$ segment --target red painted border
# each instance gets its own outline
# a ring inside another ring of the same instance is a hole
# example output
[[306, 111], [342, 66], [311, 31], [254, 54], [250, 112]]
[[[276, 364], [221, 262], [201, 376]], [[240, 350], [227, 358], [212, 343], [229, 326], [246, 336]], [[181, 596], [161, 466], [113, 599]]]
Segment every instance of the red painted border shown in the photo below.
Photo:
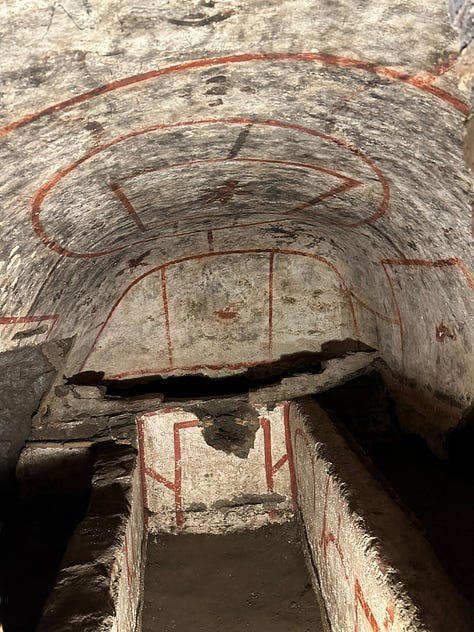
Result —
[[388, 269], [391, 267], [400, 266], [406, 267], [408, 266], [430, 268], [443, 268], [453, 266], [458, 268], [472, 291], [474, 292], [474, 275], [465, 265], [462, 261], [457, 258], [450, 258], [448, 259], [433, 260], [409, 259], [384, 259], [380, 261], [390, 287], [393, 301], [399, 322], [400, 330], [401, 351], [402, 369], [405, 365], [405, 350], [406, 346], [404, 333], [403, 316], [396, 294], [394, 285]]
[[[184, 518], [182, 492], [182, 480], [183, 476], [182, 453], [180, 434], [181, 430], [200, 426], [198, 420], [192, 420], [173, 423], [174, 474], [174, 481], [168, 479], [146, 464], [144, 437], [144, 417], [149, 418], [174, 412], [184, 412], [179, 409], [161, 409], [155, 412], [148, 413], [137, 420], [141, 475], [144, 489], [146, 490], [146, 477], [148, 476], [174, 493], [175, 499], [175, 506], [176, 526], [181, 529], [184, 525]], [[265, 417], [260, 417], [259, 421], [263, 432], [264, 459], [267, 491], [272, 494], [274, 490], [274, 476], [287, 462], [289, 467], [292, 495], [295, 500], [294, 483], [294, 469], [292, 457], [291, 444], [288, 439], [289, 434], [288, 415], [288, 401], [283, 406], [283, 420], [285, 431], [285, 445], [287, 452], [277, 462], [273, 464], [271, 434], [271, 420]], [[143, 497], [144, 501], [144, 511], [148, 506], [148, 500], [146, 492]], [[272, 510], [269, 514], [271, 519], [275, 518], [276, 512]]]
[[[211, 118], [159, 124], [126, 134], [100, 146], [95, 147], [73, 163], [57, 173], [40, 187], [33, 196], [31, 216], [31, 221], [33, 228], [41, 242], [58, 255], [73, 258], [87, 259], [99, 257], [119, 252], [131, 246], [161, 239], [161, 236], [155, 236], [105, 250], [94, 252], [76, 252], [62, 246], [47, 234], [40, 217], [42, 204], [53, 188], [57, 186], [60, 181], [82, 164], [109, 148], [126, 141], [152, 132], [180, 127], [223, 124], [228, 125], [259, 125], [290, 130], [318, 138], [336, 145], [356, 156], [374, 173], [382, 188], [382, 200], [376, 212], [367, 218], [356, 222], [341, 224], [347, 227], [355, 227], [376, 221], [387, 213], [390, 199], [390, 189], [387, 181], [382, 171], [361, 151], [346, 141], [298, 124], [270, 119], [252, 119], [245, 117], [230, 117], [226, 118]], [[332, 190], [324, 196], [320, 196], [311, 202], [300, 205], [299, 212], [312, 204], [317, 204], [321, 199], [355, 186], [358, 181], [344, 176], [347, 181], [343, 186]], [[274, 220], [266, 221], [217, 228], [213, 230], [222, 230], [232, 228], [238, 228], [274, 222]], [[313, 165], [305, 167], [325, 172], [335, 176], [336, 172]], [[288, 161], [286, 166], [303, 166], [305, 163], [293, 163]], [[262, 162], [272, 162], [264, 158], [255, 160]], [[278, 164], [286, 164], [283, 160]], [[336, 174], [340, 178], [342, 174]]]
[[[359, 337], [359, 329], [351, 293], [343, 277], [335, 265], [320, 255], [292, 250], [282, 249], [278, 250], [272, 249], [245, 249], [240, 250], [234, 250], [206, 252], [178, 259], [164, 263], [143, 273], [130, 283], [115, 302], [106, 318], [79, 370], [83, 370], [98, 341], [106, 328], [113, 314], [123, 299], [131, 289], [149, 275], [157, 272], [161, 273], [163, 282], [164, 272], [169, 266], [216, 256], [230, 255], [261, 254], [299, 256], [309, 257], [322, 263], [331, 269], [336, 275], [347, 298], [353, 322], [355, 335]], [[167, 373], [176, 368], [189, 371], [199, 369], [205, 369], [218, 370], [224, 368], [236, 370], [264, 363], [262, 362], [210, 365], [205, 364], [186, 367], [173, 367], [172, 360], [172, 339], [170, 330], [169, 315], [166, 317], [168, 310], [165, 305], [165, 318], [169, 353], [171, 361], [170, 366], [157, 369], [145, 369], [141, 371], [127, 372], [107, 376], [107, 379], [122, 379], [136, 375], [141, 375], [149, 373]], [[269, 340], [273, 338], [269, 332]]]
[[[318, 543], [323, 559], [327, 561], [327, 549], [329, 544], [333, 544], [339, 558], [344, 572], [344, 577], [349, 586], [351, 583], [351, 577], [347, 571], [344, 557], [341, 545], [340, 546], [339, 536], [342, 518], [341, 514], [338, 515], [338, 530], [336, 535], [328, 529], [327, 521], [328, 503], [331, 474], [327, 474], [325, 486], [323, 513], [323, 524], [320, 539]], [[373, 632], [382, 632], [374, 616], [362, 589], [359, 577], [354, 577], [354, 622], [355, 620], [354, 632], [359, 632], [360, 628], [359, 617], [359, 606], [361, 606], [364, 614]], [[302, 439], [312, 466], [313, 482], [313, 513], [316, 513], [316, 485], [315, 462], [313, 450], [314, 446], [310, 441], [307, 434], [303, 428], [297, 427], [293, 434], [296, 452], [298, 438]], [[392, 628], [395, 617], [395, 612], [390, 603], [386, 608], [383, 629], [387, 632]], [[308, 473], [308, 467], [304, 469]]]
[[[140, 451], [141, 457], [141, 469], [146, 490], [146, 476], [149, 476], [173, 492], [175, 497], [175, 508], [176, 524], [178, 528], [184, 527], [184, 515], [182, 505], [182, 458], [181, 448], [180, 431], [184, 429], [198, 426], [199, 422], [195, 420], [174, 423], [173, 428], [174, 462], [174, 481], [170, 481], [157, 472], [152, 468], [147, 466], [145, 457], [143, 427], [144, 420], [141, 417], [140, 435], [140, 443], [144, 448]], [[148, 501], [146, 493], [145, 495], [145, 503], [144, 507], [148, 509]], [[149, 416], [158, 414], [155, 412], [148, 415]], [[163, 411], [158, 412], [163, 414]]]
[[432, 76], [428, 79], [420, 75], [414, 76], [371, 62], [331, 54], [302, 52], [296, 53], [276, 53], [243, 53], [189, 61], [119, 79], [97, 87], [89, 91], [54, 104], [32, 113], [23, 116], [0, 129], [0, 138], [11, 132], [45, 116], [70, 108], [105, 94], [137, 84], [152, 80], [159, 77], [183, 72], [227, 64], [252, 62], [299, 61], [359, 70], [371, 73], [390, 80], [399, 81], [428, 93], [444, 101], [452, 107], [466, 116], [471, 110], [468, 104], [448, 92], [433, 85]]
[[37, 323], [47, 321], [52, 321], [52, 323], [48, 329], [47, 336], [46, 334], [45, 340], [49, 339], [51, 333], [56, 324], [60, 314], [47, 314], [49, 315], [31, 316], [6, 316], [0, 317], [0, 325], [9, 325], [31, 323]]

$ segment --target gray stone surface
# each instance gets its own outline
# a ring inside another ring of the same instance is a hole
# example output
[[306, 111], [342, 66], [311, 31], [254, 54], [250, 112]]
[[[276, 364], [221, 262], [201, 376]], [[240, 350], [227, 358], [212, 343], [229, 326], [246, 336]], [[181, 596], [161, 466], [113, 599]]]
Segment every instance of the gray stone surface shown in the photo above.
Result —
[[[469, 108], [458, 88], [452, 64], [460, 46], [444, 0], [377, 0], [299, 1], [175, 0], [150, 2], [15, 0], [0, 5], [1, 71], [0, 120], [0, 200], [2, 291], [0, 298], [0, 350], [41, 343], [48, 337], [76, 337], [64, 376], [91, 370], [115, 379], [199, 373], [220, 376], [300, 351], [319, 351], [329, 340], [357, 339], [377, 350], [392, 369], [467, 408], [474, 402], [474, 327], [474, 272], [471, 201], [472, 180], [463, 159], [463, 123]], [[455, 3], [451, 18], [460, 24], [461, 3]]]
[[461, 40], [461, 44], [463, 47], [469, 44], [474, 37], [474, 2], [471, 0], [448, 0], [449, 5], [449, 9], [452, 25], [460, 32]]
[[307, 374], [297, 375], [282, 379], [279, 385], [254, 390], [249, 393], [249, 402], [253, 404], [284, 401], [307, 395], [314, 394], [328, 390], [366, 373], [375, 368], [376, 361], [379, 357], [377, 352], [365, 352], [323, 362], [323, 372], [319, 374]]
[[[127, 583], [127, 568], [121, 567], [126, 533], [130, 521], [133, 489], [133, 473], [136, 467], [136, 451], [129, 446], [108, 443], [95, 447], [91, 499], [86, 516], [76, 529], [67, 547], [55, 585], [43, 613], [38, 632], [71, 632], [78, 630], [85, 632], [104, 632], [116, 629], [118, 612], [117, 591], [118, 577], [123, 574]], [[133, 533], [137, 543], [141, 541], [142, 533]], [[132, 560], [127, 557], [126, 562], [132, 568]], [[126, 613], [121, 613], [122, 617], [126, 619]], [[125, 556], [130, 555], [125, 548]], [[133, 547], [129, 540], [128, 547]]]
[[35, 418], [35, 425], [43, 423], [55, 423], [61, 421], [70, 421], [87, 418], [115, 415], [125, 412], [133, 413], [156, 409], [163, 402], [163, 396], [159, 394], [147, 397], [124, 398], [118, 397], [105, 398], [101, 390], [92, 387], [64, 386], [61, 390], [55, 389], [55, 393], [51, 393], [45, 402], [40, 412]]
[[56, 371], [41, 348], [26, 348], [0, 354], [0, 487], [8, 483], [13, 474], [19, 454], [30, 432], [32, 416], [38, 408], [41, 400], [47, 390], [55, 375]]

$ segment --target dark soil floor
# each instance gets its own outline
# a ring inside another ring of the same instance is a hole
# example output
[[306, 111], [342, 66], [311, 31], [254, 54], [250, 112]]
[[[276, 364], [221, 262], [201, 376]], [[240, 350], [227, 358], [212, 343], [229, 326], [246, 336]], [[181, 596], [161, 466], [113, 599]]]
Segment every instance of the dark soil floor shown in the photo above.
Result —
[[224, 535], [190, 534], [149, 536], [146, 561], [143, 619], [143, 632], [190, 632], [214, 632], [219, 629], [228, 632], [266, 632], [322, 632], [323, 628], [317, 599], [310, 582], [302, 551], [296, 524], [289, 523], [282, 525], [273, 525], [256, 530]]

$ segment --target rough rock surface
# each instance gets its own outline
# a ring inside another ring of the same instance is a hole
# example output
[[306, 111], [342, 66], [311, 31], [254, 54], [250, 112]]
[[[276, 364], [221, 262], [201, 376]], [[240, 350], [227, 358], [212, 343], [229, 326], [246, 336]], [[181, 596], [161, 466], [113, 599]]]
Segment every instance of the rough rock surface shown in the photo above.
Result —
[[379, 357], [377, 352], [350, 355], [344, 358], [333, 359], [323, 363], [323, 372], [319, 374], [303, 374], [282, 379], [279, 385], [258, 389], [249, 393], [249, 402], [253, 404], [271, 402], [284, 401], [307, 395], [325, 391], [370, 371], [374, 368], [374, 364]]
[[[0, 5], [2, 93], [0, 97], [0, 221], [3, 227], [0, 349], [37, 344], [49, 338], [76, 336], [65, 376], [93, 369], [115, 379], [187, 373], [228, 374], [302, 350], [317, 351], [329, 340], [355, 338], [377, 349], [391, 368], [466, 407], [473, 403], [474, 286], [471, 224], [471, 177], [463, 162], [462, 129], [469, 106], [458, 89], [452, 65], [460, 47], [444, 0], [426, 0], [254, 1], [251, 6], [236, 0], [150, 2], [13, 0]], [[455, 24], [464, 3], [453, 2]]]
[[12, 476], [19, 454], [30, 432], [32, 415], [37, 411], [42, 398], [55, 377], [57, 369], [48, 358], [48, 346], [51, 353], [54, 346], [57, 352], [61, 350], [61, 345], [48, 344], [42, 348], [32, 348], [28, 347], [0, 354], [0, 487], [8, 483], [8, 479]]
[[135, 632], [139, 594], [143, 529], [143, 513], [139, 489], [136, 453], [130, 446], [109, 443], [95, 447], [91, 498], [86, 516], [76, 529], [65, 553], [55, 586], [44, 610], [38, 632], [111, 632], [118, 629], [130, 632]]

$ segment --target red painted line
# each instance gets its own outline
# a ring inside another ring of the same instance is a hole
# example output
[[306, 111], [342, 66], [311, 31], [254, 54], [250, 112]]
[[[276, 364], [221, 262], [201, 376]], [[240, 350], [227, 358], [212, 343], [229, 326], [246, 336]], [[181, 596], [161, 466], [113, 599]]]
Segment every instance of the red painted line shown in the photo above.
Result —
[[170, 328], [169, 307], [167, 291], [166, 278], [166, 271], [165, 267], [161, 267], [161, 281], [162, 297], [164, 309], [165, 323], [168, 352], [169, 365], [171, 369], [173, 366], [173, 359], [172, 344]]
[[[169, 169], [208, 164], [222, 163], [222, 164], [239, 162], [248, 163], [268, 164], [280, 166], [301, 168], [323, 173], [344, 180], [343, 184], [337, 187], [331, 189], [327, 192], [309, 201], [298, 205], [294, 208], [287, 211], [282, 211], [283, 214], [287, 215], [302, 211], [315, 205], [332, 196], [342, 193], [351, 188], [363, 185], [364, 183], [349, 177], [342, 173], [313, 164], [272, 159], [256, 158], [246, 157], [248, 158], [218, 158], [189, 161], [167, 165], [154, 166], [149, 168], [138, 170], [119, 178], [120, 183], [143, 175]], [[363, 221], [365, 224], [380, 218], [381, 208], [376, 214]], [[160, 229], [166, 226], [175, 224], [176, 220], [173, 220], [154, 227], [154, 229]], [[332, 224], [340, 226], [353, 226], [345, 222], [339, 222], [331, 221]], [[260, 214], [279, 214], [279, 211], [259, 211]], [[208, 216], [195, 216], [193, 215], [189, 218], [196, 219], [206, 219]], [[384, 215], [387, 210], [388, 204], [384, 204], [382, 209]], [[208, 231], [208, 238], [210, 233], [212, 236], [212, 231]], [[212, 219], [217, 216], [209, 216]], [[181, 219], [188, 219], [184, 217]]]
[[[250, 163], [267, 164], [288, 167], [293, 167], [305, 169], [323, 173], [344, 180], [345, 184], [349, 186], [357, 186], [363, 183], [344, 174], [315, 164], [284, 160], [272, 159], [268, 159], [257, 157], [237, 157], [235, 158], [215, 158], [186, 161], [179, 163], [160, 165], [134, 171], [127, 175], [118, 178], [119, 182], [124, 182], [142, 175], [170, 169], [200, 165], [205, 164], [213, 164], [220, 163], [224, 164], [241, 163]], [[232, 123], [234, 119], [210, 119], [205, 121], [210, 123], [217, 122]], [[322, 133], [318, 133], [327, 140], [335, 138]], [[254, 124], [259, 124], [260, 121], [255, 120]], [[193, 125], [194, 121], [189, 121], [188, 124]], [[119, 138], [127, 140], [128, 136]], [[155, 131], [155, 128], [146, 128]], [[147, 133], [145, 129], [142, 133]], [[262, 124], [265, 124], [265, 119]], [[200, 122], [196, 121], [197, 125]]]
[[402, 313], [397, 299], [394, 285], [387, 267], [404, 266], [408, 266], [430, 268], [441, 268], [455, 266], [460, 270], [471, 290], [474, 292], [474, 277], [471, 271], [465, 265], [462, 261], [457, 258], [450, 258], [448, 259], [433, 260], [409, 259], [384, 259], [380, 262], [389, 283], [393, 301], [399, 322], [400, 329], [401, 349], [402, 366], [404, 366], [405, 358], [405, 345]]
[[277, 463], [273, 465], [272, 470], [272, 474], [275, 474], [288, 460], [288, 455], [286, 454], [282, 456]]
[[[265, 469], [267, 490], [270, 494], [274, 492], [274, 475], [287, 461], [290, 465], [290, 460], [288, 456], [288, 452], [279, 459], [276, 464], [273, 464], [271, 429], [271, 422], [269, 418], [262, 417], [259, 422], [263, 432], [264, 453]], [[276, 509], [269, 512], [270, 521], [276, 519], [277, 515]], [[290, 481], [292, 480], [291, 471], [291, 467], [289, 467], [290, 471]], [[292, 498], [294, 498], [293, 493], [293, 487], [291, 487], [292, 491]]]
[[351, 291], [351, 295], [353, 298], [360, 306], [387, 323], [399, 325], [400, 323], [398, 318], [391, 317], [381, 313], [370, 306], [360, 299], [355, 293]]
[[415, 81], [420, 85], [430, 86], [444, 74], [453, 69], [459, 57], [458, 52], [450, 57], [447, 61], [443, 61], [435, 66], [430, 70], [421, 71], [417, 75], [413, 76], [410, 82], [413, 86]]
[[1, 128], [0, 133], [1, 137], [38, 119], [53, 113], [70, 108], [113, 91], [125, 88], [132, 85], [155, 79], [162, 76], [226, 64], [252, 62], [297, 61], [319, 63], [323, 65], [328, 65], [365, 71], [389, 79], [402, 82], [427, 92], [440, 99], [464, 114], [469, 114], [470, 108], [466, 103], [448, 92], [419, 80], [412, 76], [374, 63], [345, 57], [321, 53], [244, 53], [190, 61], [134, 75], [110, 82], [87, 92], [56, 103], [33, 113], [27, 114]]
[[144, 420], [141, 416], [136, 419], [137, 427], [138, 451], [140, 472], [142, 504], [143, 510], [143, 519], [144, 529], [146, 529], [148, 522], [148, 516], [147, 511], [148, 507], [147, 490], [145, 472], [146, 465], [145, 462], [144, 427]]
[[366, 600], [359, 582], [358, 578], [356, 578], [355, 583], [355, 622], [356, 620], [355, 628], [355, 632], [358, 632], [359, 628], [358, 621], [358, 604], [362, 605], [362, 609], [367, 620], [370, 625], [373, 632], [382, 632]]
[[[318, 204], [328, 198], [337, 195], [357, 186], [360, 186], [364, 183], [355, 181], [350, 183], [344, 183], [338, 186], [331, 189], [327, 192], [314, 198], [314, 199], [302, 204], [291, 210], [286, 212], [287, 215], [292, 214], [292, 215], [298, 212], [300, 212]], [[337, 222], [335, 222], [336, 225], [353, 226], [353, 224], [348, 224]], [[377, 219], [381, 216], [378, 213], [376, 217]], [[385, 207], [384, 214], [386, 211]]]
[[142, 232], [146, 232], [147, 230], [137, 213], [136, 210], [128, 198], [117, 183], [112, 183], [110, 186], [112, 191], [116, 196], [122, 204], [127, 211], [131, 218], [137, 226]]
[[273, 333], [273, 299], [274, 277], [274, 261], [275, 253], [271, 252], [269, 256], [269, 279], [268, 302], [268, 342], [269, 358], [272, 359]]
[[174, 492], [176, 488], [175, 484], [167, 479], [151, 468], [147, 466], [145, 469], [145, 474], [149, 476], [172, 491]]
[[456, 264], [463, 274], [468, 284], [473, 292], [474, 292], [474, 277], [472, 273], [463, 262], [457, 259], [456, 260]]
[[[55, 253], [65, 257], [80, 258], [93, 258], [103, 256], [124, 250], [132, 245], [128, 244], [102, 251], [81, 253], [72, 251], [62, 246], [48, 235], [40, 219], [41, 208], [45, 199], [50, 192], [61, 180], [78, 167], [94, 156], [118, 144], [133, 138], [156, 131], [189, 126], [222, 124], [237, 125], [247, 124], [258, 125], [287, 129], [319, 138], [332, 143], [348, 151], [359, 158], [376, 176], [382, 187], [382, 202], [377, 212], [368, 218], [352, 223], [343, 223], [348, 227], [355, 227], [378, 220], [387, 212], [390, 198], [390, 191], [389, 186], [382, 171], [366, 156], [360, 150], [343, 140], [294, 123], [269, 119], [251, 119], [243, 117], [231, 117], [227, 118], [205, 119], [182, 121], [166, 124], [160, 124], [129, 133], [100, 146], [94, 148], [73, 163], [56, 174], [39, 188], [33, 197], [31, 219], [33, 228], [41, 242]], [[161, 238], [157, 236], [135, 242], [133, 244], [144, 243]], [[347, 177], [337, 173], [337, 177], [343, 177], [348, 181], [357, 182]], [[323, 170], [313, 164], [312, 169]], [[336, 176], [336, 171], [330, 173]], [[259, 161], [264, 159], [254, 159]]]
[[[174, 493], [174, 497], [176, 524], [178, 528], [182, 528], [184, 524], [184, 515], [182, 505], [182, 454], [180, 436], [180, 431], [186, 428], [197, 427], [199, 422], [196, 420], [181, 422], [176, 422], [173, 427], [174, 463], [174, 483], [167, 479], [150, 467], [144, 466], [143, 473], [151, 477], [157, 482], [161, 484]], [[144, 446], [143, 427], [143, 419], [136, 420], [141, 422], [139, 426], [139, 447]], [[169, 412], [175, 409], [169, 409], [169, 411], [163, 410], [158, 413]], [[144, 451], [140, 448], [140, 455]], [[147, 509], [149, 504], [146, 504]]]
[[12, 316], [4, 317], [0, 317], [0, 325], [18, 324], [25, 323], [30, 323], [46, 321], [51, 320], [57, 320], [58, 315], [43, 315], [41, 316], [37, 316], [27, 317], [29, 316], [21, 317], [16, 317]]
[[260, 418], [260, 425], [263, 431], [264, 449], [265, 467], [266, 479], [267, 491], [273, 494], [274, 488], [273, 484], [272, 461], [272, 456], [271, 433], [270, 420], [266, 418]]
[[386, 609], [384, 621], [383, 625], [385, 630], [388, 631], [393, 625], [395, 617], [395, 611], [393, 607], [389, 604]]
[[[82, 371], [94, 348], [116, 309], [123, 299], [131, 289], [149, 275], [160, 271], [163, 279], [163, 270], [170, 266], [216, 256], [275, 253], [276, 254], [302, 256], [311, 258], [320, 262], [329, 267], [337, 276], [346, 295], [353, 320], [355, 336], [360, 334], [351, 293], [344, 279], [335, 265], [320, 255], [285, 249], [278, 250], [272, 249], [239, 249], [237, 250], [226, 250], [211, 253], [207, 252], [184, 257], [164, 263], [143, 273], [130, 283], [115, 302], [112, 307], [97, 335], [90, 350], [82, 364], [81, 369]], [[232, 370], [236, 370], [265, 363], [260, 361], [253, 363], [219, 364], [215, 365], [196, 365], [185, 368], [189, 370], [195, 368], [206, 368], [218, 370], [222, 368], [228, 368]], [[143, 375], [150, 372], [146, 370], [139, 370], [132, 373], [126, 372], [107, 377], [106, 379], [121, 379], [131, 375]], [[164, 373], [172, 371], [177, 367], [172, 366], [158, 370]], [[168, 322], [167, 327], [169, 326], [169, 317], [165, 306], [165, 322]], [[171, 337], [168, 342], [168, 349], [171, 349]], [[167, 296], [162, 299], [167, 306]]]
[[416, 76], [407, 78], [406, 83], [429, 93], [438, 98], [442, 99], [464, 115], [469, 115], [470, 111], [470, 106], [457, 97], [438, 87], [432, 84], [432, 80], [427, 80]]
[[339, 537], [341, 517], [340, 512], [338, 515], [338, 536], [336, 537], [332, 531], [329, 531], [327, 524], [327, 517], [328, 501], [330, 485], [330, 476], [328, 473], [326, 482], [324, 498], [323, 517], [323, 523], [320, 541], [320, 546], [324, 559], [327, 565], [327, 551], [329, 544], [332, 544], [336, 550], [339, 556], [346, 580], [349, 581], [349, 577], [346, 569], [344, 555], [340, 544]]
[[388, 265], [391, 266], [407, 266], [430, 267], [439, 268], [451, 266], [457, 266], [464, 276], [470, 288], [474, 291], [474, 275], [465, 265], [460, 259], [452, 257], [454, 258], [428, 261], [430, 260], [410, 259], [385, 259], [381, 261], [382, 266]]
[[48, 329], [47, 334], [45, 338], [47, 340], [50, 336], [59, 318], [59, 314], [47, 314], [49, 315], [31, 316], [8, 316], [0, 317], [0, 325], [24, 324], [31, 323], [36, 323], [48, 321], [52, 321], [52, 323]]
[[184, 525], [184, 517], [182, 505], [182, 456], [179, 430], [198, 426], [198, 421], [196, 420], [191, 421], [175, 423], [173, 428], [174, 442], [175, 474], [175, 500], [176, 524], [178, 528], [182, 528]]
[[292, 443], [291, 442], [290, 419], [290, 402], [285, 402], [284, 407], [284, 416], [283, 414], [285, 433], [285, 441], [287, 453], [290, 477], [290, 481], [293, 503], [294, 507], [296, 508], [298, 501], [298, 492], [296, 475]]

